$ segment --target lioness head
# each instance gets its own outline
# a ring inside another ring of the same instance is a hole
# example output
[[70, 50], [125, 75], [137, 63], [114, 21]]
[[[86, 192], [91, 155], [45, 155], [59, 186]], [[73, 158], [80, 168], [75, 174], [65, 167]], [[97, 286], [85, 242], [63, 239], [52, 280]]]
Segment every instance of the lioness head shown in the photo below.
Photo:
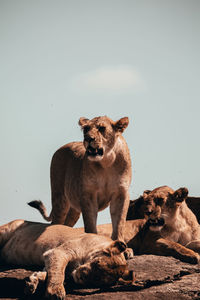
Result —
[[109, 118], [105, 116], [101, 117], [96, 117], [91, 120], [81, 117], [79, 120], [79, 124], [83, 130], [84, 138], [83, 142], [86, 150], [86, 154], [88, 158], [93, 161], [99, 161], [108, 153], [112, 150], [115, 144], [116, 137], [123, 132], [128, 125], [129, 122], [128, 117], [121, 118], [121, 119], [115, 122]]
[[149, 226], [150, 230], [156, 231], [161, 229], [165, 224], [169, 224], [173, 222], [173, 219], [184, 200], [187, 198], [188, 192], [187, 188], [180, 188], [175, 191], [167, 186], [163, 186], [150, 191], [144, 191], [143, 195], [144, 203], [144, 213], [148, 221]]
[[110, 246], [101, 251], [97, 252], [95, 256], [86, 263], [80, 266], [72, 272], [72, 276], [75, 283], [86, 286], [95, 286], [99, 287], [104, 286], [110, 286], [115, 284], [119, 278], [123, 278], [123, 274], [127, 276], [128, 269], [126, 261], [123, 254], [126, 248], [126, 246], [123, 242], [119, 241], [113, 241]]

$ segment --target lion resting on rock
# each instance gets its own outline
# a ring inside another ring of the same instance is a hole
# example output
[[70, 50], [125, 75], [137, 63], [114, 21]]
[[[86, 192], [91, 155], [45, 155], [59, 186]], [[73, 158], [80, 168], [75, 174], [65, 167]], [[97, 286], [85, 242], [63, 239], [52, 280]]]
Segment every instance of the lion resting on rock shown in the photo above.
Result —
[[152, 191], [144, 191], [143, 196], [144, 202], [143, 206], [144, 212], [148, 220], [140, 231], [128, 242], [128, 246], [134, 249], [135, 254], [155, 254], [159, 255], [172, 256], [186, 262], [195, 263], [199, 263], [200, 243], [200, 226], [196, 217], [187, 205], [185, 201], [189, 191], [185, 188], [180, 188], [175, 191], [166, 185], [155, 189]]
[[119, 278], [130, 279], [131, 274], [128, 270], [124, 254], [127, 245], [120, 241], [113, 241], [108, 237], [102, 236], [95, 234], [80, 233], [74, 229], [70, 227], [62, 225], [52, 225], [30, 222], [22, 220], [16, 220], [7, 224], [0, 226], [0, 254], [1, 260], [5, 263], [23, 266], [27, 266], [36, 265], [45, 267], [45, 271], [39, 272], [34, 272], [30, 277], [27, 287], [30, 292], [34, 293], [40, 280], [44, 282], [47, 276], [46, 296], [50, 298], [65, 299], [65, 289], [63, 284], [66, 271], [66, 277], [78, 284], [85, 285], [90, 285], [99, 287], [113, 285]]
[[[199, 262], [200, 244], [200, 227], [194, 214], [187, 206], [185, 202], [188, 193], [186, 188], [181, 188], [175, 191], [168, 187], [160, 187], [152, 191], [145, 191], [143, 194], [142, 211], [146, 214], [146, 219], [137, 219], [126, 221], [124, 229], [124, 240], [127, 244], [128, 248], [126, 251], [131, 247], [136, 255], [145, 254], [150, 254], [166, 256], [172, 256], [185, 262], [193, 263], [194, 264]], [[110, 236], [112, 228], [111, 224], [97, 225], [98, 234]], [[83, 232], [83, 228], [74, 228], [74, 231]], [[39, 201], [37, 207], [41, 206], [39, 210], [41, 211], [44, 206]], [[133, 212], [133, 218], [135, 218], [135, 214]], [[131, 218], [131, 214], [129, 214], [129, 219]], [[128, 253], [125, 254], [130, 257]]]
[[[97, 233], [96, 225], [97, 213], [105, 208], [110, 204], [110, 210], [113, 228], [112, 235], [113, 240], [118, 239], [123, 240], [123, 230], [129, 203], [129, 187], [131, 180], [131, 162], [128, 147], [122, 135], [122, 133], [128, 125], [129, 121], [127, 117], [122, 118], [115, 122], [105, 116], [103, 117], [97, 117], [90, 120], [80, 117], [79, 124], [83, 130], [84, 138], [83, 142], [73, 142], [66, 145], [57, 150], [53, 156], [51, 165], [52, 210], [49, 217], [44, 209], [43, 216], [47, 221], [52, 221], [53, 224], [64, 224], [73, 227], [82, 212], [84, 224], [85, 232], [92, 233]], [[34, 206], [34, 201], [29, 204]]]

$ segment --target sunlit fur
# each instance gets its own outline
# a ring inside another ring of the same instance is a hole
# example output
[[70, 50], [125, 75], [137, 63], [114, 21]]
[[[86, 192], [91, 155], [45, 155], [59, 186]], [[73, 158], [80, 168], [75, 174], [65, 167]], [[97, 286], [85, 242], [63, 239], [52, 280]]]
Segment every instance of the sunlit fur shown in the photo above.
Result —
[[158, 231], [161, 237], [168, 241], [174, 242], [179, 244], [196, 252], [200, 253], [200, 226], [194, 214], [188, 207], [185, 201], [189, 191], [185, 188], [180, 188], [176, 191], [166, 186], [156, 188], [156, 189], [152, 191], [144, 192], [143, 196], [144, 200], [144, 212], [146, 216], [150, 223], [152, 222], [156, 223], [162, 220], [163, 224], [156, 229], [156, 226], [150, 226], [148, 229]]
[[108, 237], [95, 234], [89, 234], [77, 231], [70, 227], [62, 225], [52, 225], [30, 222], [22, 220], [16, 220], [7, 224], [0, 226], [0, 236], [1, 258], [4, 263], [16, 265], [23, 267], [36, 265], [37, 266], [45, 267], [45, 271], [35, 272], [31, 275], [27, 284], [27, 290], [32, 293], [35, 292], [40, 281], [44, 281], [47, 277], [46, 297], [61, 299], [65, 299], [65, 290], [63, 284], [65, 278], [74, 278], [76, 283], [85, 285], [89, 284], [96, 287], [106, 286], [115, 284], [118, 279], [128, 272], [127, 264], [123, 253], [126, 249], [126, 245], [120, 241], [113, 241]]
[[116, 122], [105, 116], [103, 117], [96, 117], [91, 120], [84, 118], [80, 118], [79, 123], [83, 131], [84, 138], [82, 142], [73, 142], [66, 145], [57, 150], [53, 156], [51, 164], [52, 211], [49, 217], [44, 208], [38, 205], [37, 200], [29, 204], [39, 209], [45, 219], [55, 224], [64, 224], [73, 227], [82, 212], [85, 232], [97, 233], [96, 224], [97, 216], [98, 212], [110, 205], [110, 210], [113, 228], [112, 236], [113, 240], [118, 239], [123, 240], [123, 232], [129, 201], [129, 188], [131, 180], [131, 161], [128, 147], [122, 133], [128, 125], [129, 121], [127, 117], [121, 118]]

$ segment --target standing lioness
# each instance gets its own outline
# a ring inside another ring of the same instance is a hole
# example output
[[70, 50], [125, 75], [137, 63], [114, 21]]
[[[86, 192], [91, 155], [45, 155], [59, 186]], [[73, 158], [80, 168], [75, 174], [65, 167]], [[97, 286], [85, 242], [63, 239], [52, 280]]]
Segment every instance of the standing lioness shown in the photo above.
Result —
[[[83, 142], [73, 142], [66, 145], [57, 150], [53, 156], [51, 165], [52, 210], [49, 218], [45, 212], [44, 218], [54, 224], [64, 224], [73, 227], [82, 212], [83, 216], [85, 232], [90, 233], [97, 233], [96, 225], [97, 215], [98, 211], [102, 210], [110, 204], [110, 210], [113, 228], [112, 239], [118, 239], [123, 240], [123, 230], [129, 203], [129, 187], [131, 180], [131, 162], [128, 147], [125, 140], [121, 134], [128, 125], [129, 121], [127, 117], [122, 118], [115, 122], [105, 116], [103, 117], [96, 117], [91, 120], [80, 117], [79, 124], [83, 130], [84, 138]], [[31, 205], [34, 206], [34, 201]]]

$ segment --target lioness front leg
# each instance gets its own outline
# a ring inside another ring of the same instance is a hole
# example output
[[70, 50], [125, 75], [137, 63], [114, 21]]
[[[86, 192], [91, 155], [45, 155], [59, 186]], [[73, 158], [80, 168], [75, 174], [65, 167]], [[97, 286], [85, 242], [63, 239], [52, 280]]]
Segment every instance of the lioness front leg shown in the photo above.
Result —
[[114, 240], [118, 240], [117, 239], [124, 241], [124, 228], [126, 220], [126, 217], [128, 209], [129, 203], [129, 195], [126, 189], [122, 188], [121, 188], [119, 193], [114, 195], [111, 200], [110, 205], [110, 211], [112, 223], [112, 234], [111, 238]]
[[151, 253], [154, 254], [169, 256], [173, 256], [173, 257], [185, 262], [191, 263], [192, 264], [196, 264], [198, 263], [200, 258], [199, 254], [190, 249], [187, 248], [178, 243], [176, 243], [166, 239], [161, 238], [157, 240], [156, 239], [154, 251]]
[[66, 266], [71, 258], [71, 255], [66, 253], [62, 250], [58, 248], [55, 248], [44, 253], [44, 256], [45, 268], [47, 272], [47, 282], [46, 293], [46, 297], [51, 298], [56, 297], [56, 299], [65, 299], [66, 294], [65, 289], [63, 283], [64, 283], [65, 275], [65, 270]]
[[84, 228], [86, 233], [97, 233], [97, 229], [96, 225], [97, 219], [98, 209], [96, 197], [96, 193], [84, 193], [82, 198], [81, 205], [82, 214], [84, 223]]
[[200, 240], [194, 240], [190, 242], [185, 246], [190, 249], [191, 249], [196, 252], [200, 254]]

